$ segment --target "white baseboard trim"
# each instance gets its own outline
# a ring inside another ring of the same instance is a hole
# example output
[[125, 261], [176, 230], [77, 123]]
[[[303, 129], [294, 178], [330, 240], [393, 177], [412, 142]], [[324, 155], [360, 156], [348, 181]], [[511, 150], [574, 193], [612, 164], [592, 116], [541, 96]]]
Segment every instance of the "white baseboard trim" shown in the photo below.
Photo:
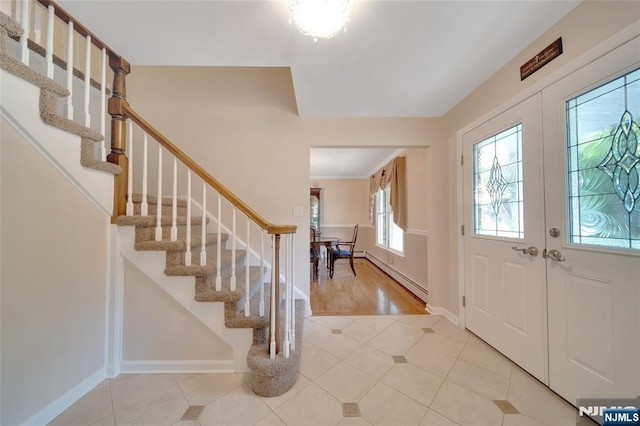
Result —
[[386, 264], [370, 253], [366, 252], [365, 254], [365, 258], [370, 261], [379, 268], [397, 281], [425, 303], [425, 308], [426, 310], [427, 296], [427, 291], [412, 280], [392, 267]]
[[162, 373], [179, 374], [202, 373], [235, 373], [233, 360], [143, 360], [139, 361], [121, 361], [121, 374], [153, 374]]
[[25, 426], [35, 426], [46, 425], [67, 409], [90, 391], [99, 384], [106, 379], [106, 368], [102, 368], [90, 376], [49, 404], [22, 424]]
[[435, 315], [441, 315], [445, 317], [457, 326], [461, 325], [460, 324], [459, 317], [455, 315], [445, 308], [441, 307], [435, 307], [427, 303], [427, 307], [426, 309], [430, 314]]

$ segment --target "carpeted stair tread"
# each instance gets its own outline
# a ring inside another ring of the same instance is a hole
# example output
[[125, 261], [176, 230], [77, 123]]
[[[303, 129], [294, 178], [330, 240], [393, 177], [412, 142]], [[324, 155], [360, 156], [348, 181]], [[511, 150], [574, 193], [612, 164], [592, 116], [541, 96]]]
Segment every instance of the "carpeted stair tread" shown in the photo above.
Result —
[[173, 266], [165, 268], [165, 274], [168, 276], [210, 276], [215, 274], [215, 267], [209, 264], [204, 266], [196, 265], [192, 265], [188, 266], [182, 265]]
[[[229, 277], [233, 274], [232, 261], [232, 251], [222, 249], [220, 263], [218, 267], [216, 249], [217, 245], [211, 246], [204, 266], [211, 267], [216, 274], [219, 268], [220, 274], [223, 278]], [[180, 251], [166, 251], [166, 268], [169, 269], [176, 267], [177, 269], [185, 264], [185, 253], [183, 249]], [[235, 272], [238, 279], [244, 278], [245, 270], [245, 251], [236, 250]], [[192, 257], [191, 266], [196, 267], [200, 267], [200, 249], [192, 251]]]
[[226, 327], [231, 328], [256, 328], [263, 329], [269, 327], [269, 319], [267, 315], [261, 317], [257, 315], [251, 315], [247, 317], [243, 315], [241, 316], [237, 316], [232, 319], [225, 320]]
[[[167, 240], [155, 241], [156, 240], [148, 241], [135, 242], [135, 250], [142, 251], [171, 251], [186, 250], [186, 239], [179, 238], [175, 241]], [[206, 246], [211, 246], [215, 247], [217, 244], [218, 233], [207, 233], [206, 238]], [[198, 248], [202, 245], [200, 236], [194, 237], [193, 234], [189, 245], [192, 249], [192, 253], [194, 248]], [[221, 234], [221, 243], [228, 241], [228, 234]]]
[[[116, 218], [116, 224], [122, 226], [130, 226], [153, 227], [157, 225], [157, 216], [125, 216], [123, 215]], [[168, 216], [161, 216], [161, 227], [172, 226], [172, 217]], [[176, 224], [184, 226], [187, 222], [187, 216], [176, 216]], [[199, 217], [191, 216], [191, 225], [202, 225], [202, 217], [198, 216]], [[207, 219], [206, 224], [210, 221]]]
[[[135, 204], [141, 204], [143, 199], [142, 194], [138, 193], [132, 193], [132, 202]], [[161, 197], [161, 204], [165, 206], [173, 206], [173, 201], [172, 197]], [[147, 203], [150, 205], [157, 205], [157, 196], [151, 195], [147, 195]], [[176, 202], [177, 207], [186, 207], [188, 203], [187, 204], [187, 200], [181, 199], [177, 199], [177, 204]]]
[[301, 354], [305, 306], [303, 300], [295, 300], [295, 330], [296, 334], [295, 339], [295, 343], [296, 350], [290, 351], [289, 358], [285, 358], [283, 353], [278, 353], [274, 359], [270, 359], [268, 344], [254, 344], [250, 349], [247, 358], [247, 364], [252, 371], [250, 386], [254, 393], [259, 396], [266, 397], [275, 397], [283, 394], [293, 387], [298, 377]]
[[[250, 314], [259, 313], [260, 304], [261, 300], [260, 293], [260, 289], [258, 285], [252, 288], [250, 299]], [[263, 283], [264, 291], [264, 304], [265, 314], [267, 317], [270, 310], [270, 301], [271, 297], [270, 288], [270, 283]], [[244, 316], [245, 307], [244, 303], [237, 307], [237, 315]], [[285, 287], [281, 287], [281, 292], [283, 288]], [[258, 274], [258, 280], [259, 278], [259, 272]]]
[[[236, 290], [232, 291], [230, 288], [230, 276], [221, 276], [221, 290], [216, 292], [215, 285], [215, 274], [208, 277], [206, 285], [196, 287], [195, 300], [203, 302], [240, 302], [244, 303], [245, 287], [245, 273], [243, 269], [242, 274], [236, 274]], [[260, 268], [253, 265], [250, 269], [250, 281], [251, 293], [253, 294], [257, 284], [260, 280]]]

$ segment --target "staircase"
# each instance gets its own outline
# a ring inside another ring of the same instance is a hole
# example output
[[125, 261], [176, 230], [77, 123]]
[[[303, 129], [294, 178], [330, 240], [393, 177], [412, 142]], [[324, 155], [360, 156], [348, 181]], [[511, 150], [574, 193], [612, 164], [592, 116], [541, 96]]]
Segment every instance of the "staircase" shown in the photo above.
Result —
[[[236, 290], [231, 290], [230, 285], [233, 259], [231, 251], [226, 248], [230, 235], [220, 234], [221, 248], [221, 262], [218, 267], [216, 258], [218, 239], [218, 233], [207, 233], [205, 243], [207, 258], [205, 266], [199, 264], [202, 241], [200, 237], [192, 237], [190, 245], [193, 252], [193, 263], [189, 266], [185, 266], [187, 209], [186, 201], [178, 201], [177, 238], [174, 242], [170, 240], [172, 223], [171, 218], [172, 198], [162, 198], [159, 203], [157, 197], [148, 197], [148, 215], [144, 216], [140, 215], [142, 197], [136, 193], [134, 197], [134, 216], [119, 216], [116, 222], [120, 227], [134, 227], [134, 251], [144, 251], [165, 252], [165, 264], [164, 273], [168, 276], [194, 277], [195, 301], [204, 303], [211, 302], [224, 303], [224, 326], [229, 329], [252, 329], [251, 345], [246, 359], [247, 365], [252, 371], [251, 389], [258, 395], [267, 397], [278, 396], [290, 389], [297, 380], [300, 350], [293, 351], [289, 358], [280, 355], [273, 359], [269, 357], [268, 343], [269, 321], [268, 311], [262, 316], [258, 314], [261, 310], [268, 310], [270, 303], [270, 283], [263, 283], [263, 272], [259, 266], [249, 266], [250, 294], [246, 293], [246, 274], [242, 273], [236, 275]], [[296, 315], [296, 346], [300, 347], [304, 317], [304, 301], [298, 300], [295, 307]], [[163, 209], [162, 232], [162, 241], [155, 241], [157, 204]], [[237, 270], [244, 270], [248, 254], [245, 250], [237, 250], [235, 260]], [[190, 222], [192, 234], [198, 235], [202, 222], [202, 216], [192, 216]], [[219, 268], [222, 281], [222, 290], [215, 290], [215, 279]], [[245, 311], [247, 299], [250, 307], [248, 316]]]
[[[213, 216], [206, 210], [199, 215], [191, 215], [191, 200], [176, 199], [175, 189], [172, 195], [151, 196], [132, 193], [130, 187], [126, 201], [134, 207], [125, 214], [115, 214], [113, 220], [119, 227], [120, 240], [128, 245], [120, 248], [121, 254], [135, 262], [138, 255], [145, 253], [164, 254], [164, 278], [155, 282], [217, 334], [229, 334], [227, 341], [236, 352], [243, 350], [246, 355], [237, 356], [233, 365], [236, 370], [251, 369], [251, 388], [257, 395], [267, 397], [278, 396], [289, 390], [297, 381], [305, 303], [293, 297], [294, 288], [286, 287], [276, 266], [270, 280], [261, 257], [258, 266], [254, 266], [256, 254], [247, 249], [252, 247], [247, 240], [243, 245], [238, 236], [221, 231], [222, 217], [214, 218], [218, 225], [216, 232], [211, 232], [210, 220]], [[39, 113], [43, 123], [80, 137], [78, 164], [83, 166], [82, 174], [88, 169], [116, 176], [127, 173], [125, 160], [123, 167], [95, 156], [104, 135], [58, 114], [58, 98], [69, 96], [69, 90], [7, 53], [8, 38], [19, 39], [23, 32], [22, 26], [0, 11], [0, 68], [39, 88]], [[193, 277], [193, 297], [188, 301], [173, 286], [171, 277]], [[210, 303], [223, 305], [223, 316], [213, 325], [211, 316], [197, 307]], [[285, 344], [275, 343], [276, 327]], [[233, 336], [233, 330], [249, 330], [250, 337], [243, 333]], [[285, 298], [276, 298], [277, 303], [272, 303], [273, 294], [285, 294]], [[74, 178], [81, 180], [80, 172], [70, 171]], [[274, 277], [280, 283], [276, 289], [271, 286]], [[60, 159], [63, 168], [69, 159]], [[278, 315], [290, 321], [278, 321]], [[235, 232], [235, 209], [232, 228]], [[91, 185], [86, 185], [87, 191], [91, 192]], [[142, 270], [149, 265], [138, 265]], [[275, 263], [279, 264], [276, 250]], [[274, 244], [279, 245], [279, 235]], [[236, 249], [238, 243], [243, 249]]]

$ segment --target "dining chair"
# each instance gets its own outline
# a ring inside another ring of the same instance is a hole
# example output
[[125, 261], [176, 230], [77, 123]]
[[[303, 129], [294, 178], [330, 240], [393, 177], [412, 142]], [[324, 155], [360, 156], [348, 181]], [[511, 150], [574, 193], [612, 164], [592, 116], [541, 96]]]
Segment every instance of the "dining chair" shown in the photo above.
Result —
[[336, 245], [332, 250], [330, 258], [330, 278], [333, 277], [335, 261], [341, 259], [349, 259], [350, 265], [355, 277], [357, 275], [354, 266], [353, 259], [355, 248], [355, 246], [358, 234], [359, 225], [357, 223], [354, 228], [353, 235], [351, 241], [339, 241]]
[[310, 226], [310, 261], [312, 265], [314, 277], [318, 275], [318, 266], [320, 254], [318, 245], [316, 244], [317, 240], [317, 232], [315, 226]]

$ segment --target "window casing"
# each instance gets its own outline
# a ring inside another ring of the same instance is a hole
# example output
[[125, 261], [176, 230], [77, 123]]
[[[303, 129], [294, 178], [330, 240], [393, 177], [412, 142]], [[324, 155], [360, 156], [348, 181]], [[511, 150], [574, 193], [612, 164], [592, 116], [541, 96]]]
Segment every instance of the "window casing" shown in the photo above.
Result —
[[393, 212], [390, 203], [390, 188], [388, 187], [385, 189], [379, 189], [376, 194], [375, 198], [376, 204], [376, 243], [380, 246], [402, 254], [403, 252], [403, 230], [393, 222]]

